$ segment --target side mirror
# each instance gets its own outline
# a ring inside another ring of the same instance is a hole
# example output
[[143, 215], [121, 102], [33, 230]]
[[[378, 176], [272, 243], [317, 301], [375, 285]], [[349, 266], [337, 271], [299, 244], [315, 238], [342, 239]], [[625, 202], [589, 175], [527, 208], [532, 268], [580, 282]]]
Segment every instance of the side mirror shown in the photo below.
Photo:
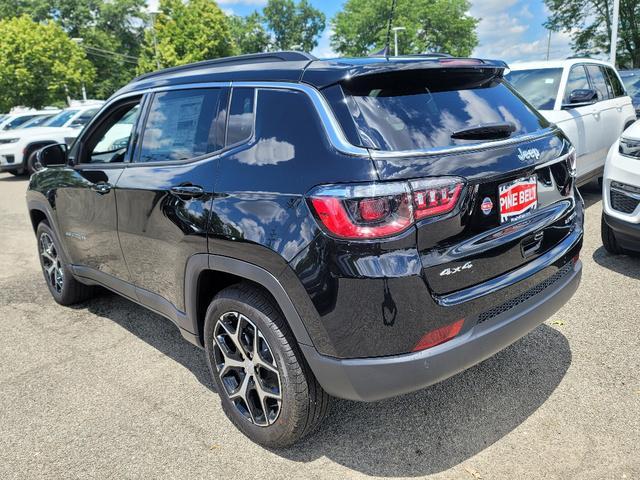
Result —
[[36, 156], [37, 162], [35, 166], [37, 170], [44, 168], [66, 166], [68, 159], [68, 146], [65, 144], [53, 144], [44, 147], [37, 152]]
[[590, 105], [596, 102], [598, 98], [598, 95], [596, 91], [592, 89], [576, 89], [571, 91], [569, 98], [569, 103], [562, 106], [566, 108], [573, 108], [583, 106]]

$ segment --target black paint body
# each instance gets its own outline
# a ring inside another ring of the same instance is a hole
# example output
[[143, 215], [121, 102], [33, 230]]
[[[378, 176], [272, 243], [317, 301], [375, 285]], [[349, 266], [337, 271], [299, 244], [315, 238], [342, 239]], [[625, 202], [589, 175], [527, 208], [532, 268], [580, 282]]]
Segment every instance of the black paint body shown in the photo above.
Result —
[[[500, 226], [496, 211], [486, 217], [478, 206], [488, 196], [496, 205], [498, 184], [532, 174], [539, 165], [568, 153], [571, 146], [559, 130], [550, 128], [547, 136], [525, 142], [464, 153], [378, 159], [341, 153], [331, 142], [309, 96], [298, 91], [261, 89], [258, 93], [255, 132], [250, 142], [192, 161], [163, 164], [137, 164], [134, 157], [116, 165], [74, 165], [43, 170], [32, 176], [27, 198], [33, 219], [48, 217], [81, 281], [103, 284], [175, 320], [184, 333], [201, 343], [202, 308], [194, 302], [202, 272], [190, 268], [189, 261], [200, 253], [228, 257], [260, 267], [278, 280], [300, 317], [313, 346], [321, 354], [342, 358], [386, 356], [409, 352], [426, 332], [463, 318], [465, 331], [473, 327], [482, 313], [530, 289], [569, 262], [580, 251], [582, 234], [582, 205], [565, 162], [537, 170], [540, 209], [527, 221], [514, 226]], [[421, 178], [455, 174], [467, 182], [457, 209], [445, 216], [426, 220], [395, 237], [376, 241], [340, 241], [323, 232], [304, 197], [316, 185]], [[115, 96], [149, 88], [222, 81], [309, 81], [321, 89], [366, 66], [321, 63], [305, 72], [306, 62], [286, 62], [276, 68], [223, 69], [214, 74], [204, 68], [147, 78], [126, 87]], [[179, 185], [199, 185], [205, 193], [197, 198], [181, 198], [170, 190]], [[441, 276], [438, 272], [472, 261], [473, 271], [464, 275]], [[91, 123], [75, 143], [70, 156], [76, 159], [91, 128]], [[518, 151], [536, 147], [542, 154], [538, 159], [521, 159]], [[543, 232], [542, 241], [529, 251], [534, 233]], [[96, 184], [109, 183], [108, 193], [95, 192]], [[562, 245], [562, 256], [544, 257]]]

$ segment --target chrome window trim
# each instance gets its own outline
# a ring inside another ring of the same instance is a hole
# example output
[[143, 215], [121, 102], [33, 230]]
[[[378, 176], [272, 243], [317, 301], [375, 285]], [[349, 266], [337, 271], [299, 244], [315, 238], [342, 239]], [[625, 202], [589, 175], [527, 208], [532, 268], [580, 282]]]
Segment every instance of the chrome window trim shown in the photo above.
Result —
[[552, 134], [557, 131], [557, 127], [552, 126], [535, 133], [522, 135], [503, 140], [493, 141], [461, 146], [451, 146], [398, 151], [382, 151], [356, 146], [348, 141], [335, 115], [328, 102], [319, 90], [312, 86], [304, 83], [259, 81], [250, 81], [248, 82], [209, 82], [166, 85], [131, 91], [119, 95], [108, 100], [94, 117], [98, 117], [101, 113], [115, 102], [130, 96], [141, 95], [170, 90], [206, 88], [226, 88], [241, 87], [261, 89], [280, 89], [296, 91], [305, 93], [312, 102], [321, 119], [324, 130], [334, 148], [344, 154], [375, 159], [393, 159], [405, 157], [435, 156], [480, 151], [540, 139]]

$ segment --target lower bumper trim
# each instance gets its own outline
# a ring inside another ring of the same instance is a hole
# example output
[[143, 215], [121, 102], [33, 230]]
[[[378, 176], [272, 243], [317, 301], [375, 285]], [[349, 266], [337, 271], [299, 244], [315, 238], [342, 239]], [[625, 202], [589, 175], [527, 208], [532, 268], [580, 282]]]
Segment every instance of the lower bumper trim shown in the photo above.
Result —
[[489, 321], [477, 325], [463, 335], [443, 344], [420, 352], [388, 357], [353, 359], [338, 359], [321, 355], [313, 347], [301, 345], [305, 357], [320, 384], [329, 394], [341, 398], [360, 401], [375, 401], [419, 390], [456, 374], [490, 357], [522, 337], [549, 318], [568, 301], [578, 288], [582, 272], [582, 264], [579, 260], [573, 267], [573, 271], [562, 279], [516, 307], [494, 317]]

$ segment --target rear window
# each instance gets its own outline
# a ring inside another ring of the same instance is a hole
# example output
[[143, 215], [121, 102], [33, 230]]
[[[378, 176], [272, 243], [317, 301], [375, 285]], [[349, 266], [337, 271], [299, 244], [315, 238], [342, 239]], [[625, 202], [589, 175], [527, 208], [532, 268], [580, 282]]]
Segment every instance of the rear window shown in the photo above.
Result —
[[390, 151], [425, 149], [478, 143], [478, 140], [452, 139], [452, 134], [463, 129], [489, 123], [510, 123], [514, 126], [513, 136], [534, 132], [549, 125], [500, 78], [477, 71], [452, 72], [444, 69], [436, 71], [427, 71], [369, 76], [352, 79], [343, 84], [347, 104], [355, 122], [364, 145], [381, 150]]
[[553, 110], [558, 93], [562, 72], [562, 68], [546, 68], [544, 69], [538, 69], [516, 70], [510, 72], [505, 77], [527, 101], [540, 110]]

